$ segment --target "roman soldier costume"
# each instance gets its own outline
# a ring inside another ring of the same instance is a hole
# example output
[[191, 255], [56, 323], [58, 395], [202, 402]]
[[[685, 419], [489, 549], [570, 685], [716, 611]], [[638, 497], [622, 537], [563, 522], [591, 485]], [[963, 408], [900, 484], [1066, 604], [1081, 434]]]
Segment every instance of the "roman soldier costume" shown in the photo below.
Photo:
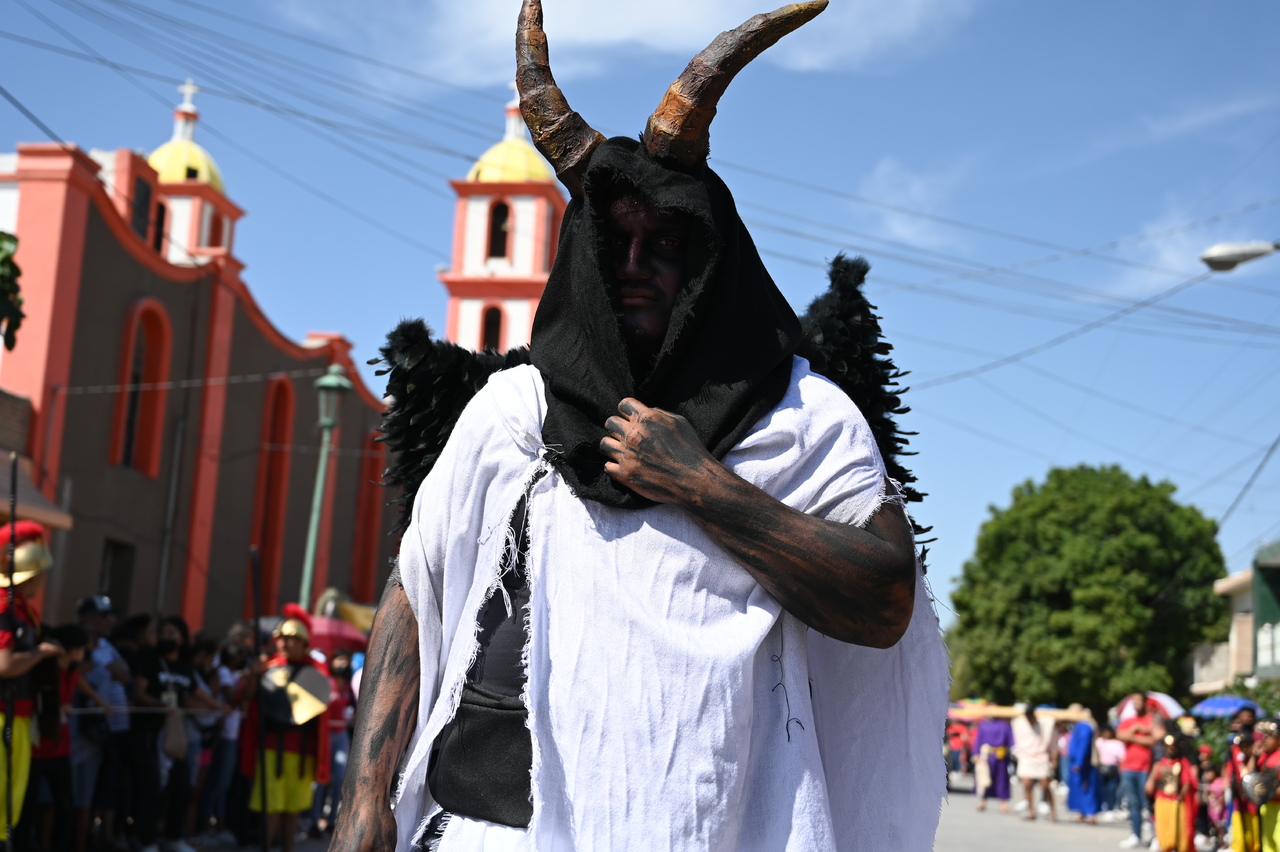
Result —
[[[0, 525], [0, 649], [16, 652], [30, 652], [36, 648], [39, 616], [23, 591], [23, 586], [52, 568], [52, 558], [47, 547], [45, 529], [39, 524], [30, 520]], [[33, 671], [0, 680], [0, 710], [3, 714], [11, 757], [6, 778], [0, 778], [0, 788], [5, 792], [0, 798], [0, 826], [12, 824], [22, 812], [29, 777], [32, 745], [32, 720], [35, 709]], [[13, 562], [9, 560], [9, 541], [14, 543]], [[0, 743], [0, 755], [5, 746]]]
[[[241, 729], [241, 772], [255, 780], [249, 806], [255, 811], [271, 813], [299, 813], [309, 810], [312, 804], [313, 783], [328, 784], [330, 773], [329, 727], [328, 720], [331, 683], [327, 667], [309, 656], [292, 660], [282, 652], [268, 659]], [[285, 604], [283, 618], [273, 631], [273, 637], [295, 637], [309, 644], [311, 631], [309, 614], [295, 604]], [[259, 743], [265, 752], [265, 761], [259, 761]], [[263, 769], [266, 774], [264, 794]]]

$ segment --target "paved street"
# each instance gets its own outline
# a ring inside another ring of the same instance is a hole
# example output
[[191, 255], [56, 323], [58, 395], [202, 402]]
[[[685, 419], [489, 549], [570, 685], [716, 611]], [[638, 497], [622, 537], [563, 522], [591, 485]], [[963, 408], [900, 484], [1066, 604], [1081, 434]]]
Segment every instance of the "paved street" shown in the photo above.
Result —
[[[954, 791], [943, 804], [940, 825], [935, 844], [936, 852], [1081, 852], [1085, 850], [1115, 850], [1127, 834], [1127, 823], [1078, 824], [1067, 820], [1065, 809], [1058, 811], [1062, 822], [1053, 823], [1042, 817], [1032, 822], [1023, 821], [1017, 814], [1001, 815], [993, 803], [985, 813], [975, 811], [976, 801], [966, 786]], [[1015, 794], [1014, 803], [1021, 797]]]
[[[1061, 822], [1055, 824], [1042, 817], [1033, 822], [1026, 822], [1015, 813], [1003, 816], [992, 803], [983, 814], [975, 811], [976, 801], [970, 791], [971, 779], [961, 776], [955, 783], [949, 798], [943, 802], [940, 824], [935, 845], [935, 852], [1091, 852], [1095, 850], [1117, 850], [1119, 842], [1127, 835], [1127, 823], [1104, 823], [1092, 826], [1074, 823], [1068, 819], [1064, 808], [1060, 812]], [[326, 841], [310, 840], [297, 845], [298, 852], [323, 852], [327, 847]], [[233, 852], [232, 847], [205, 848], [210, 852]], [[1020, 800], [1020, 794], [1015, 793], [1014, 804]]]

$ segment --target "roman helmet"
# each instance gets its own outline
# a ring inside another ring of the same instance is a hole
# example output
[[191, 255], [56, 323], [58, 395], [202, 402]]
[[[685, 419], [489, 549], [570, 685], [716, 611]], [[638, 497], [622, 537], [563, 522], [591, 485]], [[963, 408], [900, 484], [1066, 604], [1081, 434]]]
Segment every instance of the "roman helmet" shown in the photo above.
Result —
[[[8, 587], [11, 575], [14, 586], [19, 586], [38, 576], [51, 568], [53, 563], [52, 557], [46, 543], [46, 533], [43, 526], [33, 521], [21, 520], [13, 524], [5, 523], [0, 526], [0, 588]], [[12, 532], [14, 547], [12, 573], [9, 565], [10, 551], [9, 546]]]
[[293, 603], [286, 603], [282, 609], [283, 620], [273, 629], [273, 637], [277, 638], [286, 637], [298, 637], [310, 645], [311, 629], [311, 621], [310, 616], [300, 605]]

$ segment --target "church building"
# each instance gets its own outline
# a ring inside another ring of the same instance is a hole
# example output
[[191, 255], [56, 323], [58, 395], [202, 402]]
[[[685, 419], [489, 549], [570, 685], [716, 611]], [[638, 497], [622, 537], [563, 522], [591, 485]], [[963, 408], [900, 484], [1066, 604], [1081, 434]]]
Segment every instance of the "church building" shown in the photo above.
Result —
[[502, 352], [529, 344], [533, 318], [553, 262], [566, 203], [551, 168], [530, 142], [517, 103], [507, 105], [505, 137], [478, 160], [464, 180], [450, 182], [458, 197], [453, 237], [452, 264], [439, 275], [449, 294], [445, 335], [449, 341], [474, 350], [491, 349]]
[[[189, 83], [175, 113], [173, 137], [147, 157], [129, 149], [85, 151], [71, 144], [19, 144], [15, 153], [0, 153], [0, 230], [16, 235], [24, 318], [14, 350], [0, 353], [0, 441], [23, 456], [20, 506], [31, 505], [56, 527], [51, 543], [56, 562], [44, 593], [44, 620], [53, 623], [72, 619], [79, 597], [107, 593], [124, 612], [181, 613], [193, 627], [219, 631], [250, 612], [250, 549], [261, 553], [263, 612], [307, 595], [300, 587], [317, 477], [323, 477], [310, 598], [331, 585], [365, 603], [375, 600], [395, 550], [395, 510], [378, 482], [386, 465], [385, 447], [375, 441], [382, 408], [380, 394], [365, 386], [350, 356], [352, 344], [338, 333], [315, 332], [298, 342], [281, 333], [255, 302], [234, 247], [242, 217], [212, 156], [195, 141], [198, 117]], [[321, 473], [317, 380], [336, 368], [352, 383], [336, 414], [333, 452]]]

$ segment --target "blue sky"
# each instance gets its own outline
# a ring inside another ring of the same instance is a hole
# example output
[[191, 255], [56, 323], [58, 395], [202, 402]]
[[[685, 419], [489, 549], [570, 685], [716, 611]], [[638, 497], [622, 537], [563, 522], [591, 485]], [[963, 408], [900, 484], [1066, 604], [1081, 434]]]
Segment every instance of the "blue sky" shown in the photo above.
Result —
[[[1177, 497], [1216, 518], [1230, 505], [1280, 430], [1280, 255], [1210, 279], [1023, 360], [964, 379], [930, 383], [1061, 336], [1199, 275], [1198, 253], [1218, 240], [1280, 239], [1280, 6], [1260, 1], [1210, 5], [1182, 0], [1056, 4], [1009, 0], [833, 0], [827, 13], [743, 72], [723, 100], [712, 132], [712, 162], [730, 185], [774, 276], [798, 311], [824, 288], [823, 262], [841, 250], [865, 255], [873, 265], [869, 286], [901, 368], [910, 370], [914, 467], [929, 497], [916, 514], [935, 529], [930, 578], [945, 598], [991, 505], [1007, 505], [1012, 487], [1057, 465], [1110, 463], [1178, 485]], [[230, 197], [248, 211], [236, 235], [248, 282], [275, 324], [297, 339], [310, 330], [341, 330], [366, 358], [400, 316], [421, 316], [442, 329], [446, 297], [434, 274], [450, 245], [453, 205], [447, 183], [501, 136], [518, 0], [384, 0], [270, 0], [217, 3], [221, 17], [184, 0], [5, 0], [0, 33], [0, 82], [64, 138], [86, 147], [152, 149], [168, 139], [176, 93], [170, 80], [137, 76], [7, 37], [12, 35], [202, 85], [199, 139], [219, 161]], [[607, 134], [637, 134], [667, 85], [703, 44], [762, 8], [740, 0], [544, 0], [553, 64], [573, 106]], [[1231, 571], [1246, 567], [1257, 545], [1280, 536], [1280, 460], [1273, 460], [1223, 528], [1219, 539]], [[0, 102], [0, 149], [42, 137], [19, 113]], [[300, 35], [348, 53], [303, 43], [247, 23]]]

